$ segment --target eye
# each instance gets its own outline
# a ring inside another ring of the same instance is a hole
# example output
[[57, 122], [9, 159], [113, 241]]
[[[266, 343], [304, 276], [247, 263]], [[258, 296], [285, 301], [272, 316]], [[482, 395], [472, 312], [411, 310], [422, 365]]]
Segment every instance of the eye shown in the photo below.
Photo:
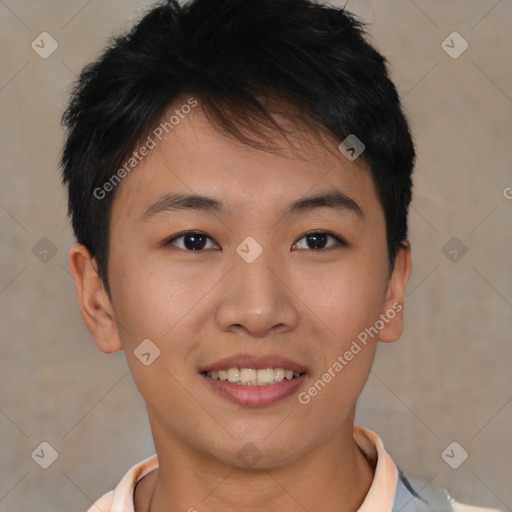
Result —
[[177, 247], [186, 251], [197, 251], [201, 252], [205, 247], [207, 240], [211, 240], [208, 236], [202, 233], [190, 231], [172, 237], [164, 242], [164, 245], [169, 245], [174, 244], [174, 242], [180, 239], [183, 239], [183, 247]]
[[[319, 250], [326, 250], [331, 249], [336, 247], [336, 244], [340, 246], [345, 246], [346, 242], [339, 237], [331, 233], [327, 232], [320, 231], [316, 231], [305, 234], [298, 240], [305, 240], [313, 246], [312, 250], [318, 251]], [[336, 243], [332, 246], [326, 248], [325, 246], [329, 238], [334, 239]], [[299, 242], [295, 242], [294, 247], [296, 247]]]
[[[179, 248], [188, 252], [193, 251], [197, 251], [202, 252], [211, 238], [201, 232], [189, 231], [174, 236], [165, 241], [163, 245], [174, 245]], [[305, 248], [316, 251], [332, 249], [337, 246], [345, 246], [346, 242], [339, 237], [331, 233], [322, 231], [315, 231], [304, 235], [294, 244], [294, 248], [298, 246], [301, 240], [306, 240], [306, 244], [310, 246]], [[335, 241], [334, 245], [325, 247], [329, 238]], [[181, 247], [174, 243], [179, 240], [184, 241]], [[214, 248], [219, 246], [213, 244]]]

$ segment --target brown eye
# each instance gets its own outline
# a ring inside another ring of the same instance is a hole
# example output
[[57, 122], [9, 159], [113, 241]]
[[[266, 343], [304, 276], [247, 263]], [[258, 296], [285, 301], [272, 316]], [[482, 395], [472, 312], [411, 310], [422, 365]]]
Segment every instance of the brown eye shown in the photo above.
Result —
[[177, 235], [166, 241], [165, 245], [175, 245], [174, 243], [176, 241], [182, 239], [183, 243], [182, 243], [181, 247], [177, 246], [179, 248], [186, 251], [202, 251], [204, 250], [208, 240], [212, 240], [206, 235], [201, 233], [195, 232], [188, 232]]
[[[332, 233], [319, 231], [305, 234], [298, 240], [306, 240], [307, 245], [306, 249], [317, 251], [330, 249], [340, 245], [342, 246], [347, 245], [342, 239]], [[329, 238], [333, 239], [335, 242], [334, 246], [327, 246]], [[298, 242], [296, 242], [293, 247], [297, 246]]]

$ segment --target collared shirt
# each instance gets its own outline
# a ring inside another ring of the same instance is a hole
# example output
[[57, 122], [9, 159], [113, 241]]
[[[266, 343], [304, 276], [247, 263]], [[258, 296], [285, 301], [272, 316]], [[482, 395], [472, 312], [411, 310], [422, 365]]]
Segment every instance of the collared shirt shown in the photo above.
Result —
[[[410, 481], [397, 467], [385, 449], [381, 439], [375, 432], [354, 424], [353, 436], [355, 441], [375, 469], [374, 477], [369, 490], [362, 504], [356, 512], [416, 512], [420, 511], [443, 512], [500, 512], [500, 510], [476, 507], [459, 503], [452, 499], [446, 490], [430, 485], [427, 481], [416, 479]], [[137, 482], [159, 467], [158, 455], [155, 454], [138, 463], [128, 470], [114, 490], [107, 492], [90, 507], [87, 512], [134, 512], [134, 490]]]

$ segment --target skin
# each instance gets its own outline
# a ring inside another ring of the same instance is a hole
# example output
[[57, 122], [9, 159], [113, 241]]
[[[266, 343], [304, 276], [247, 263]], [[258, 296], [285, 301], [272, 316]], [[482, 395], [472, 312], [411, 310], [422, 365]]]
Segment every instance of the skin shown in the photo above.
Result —
[[[353, 340], [397, 303], [402, 304], [411, 266], [409, 246], [399, 251], [393, 273], [388, 268], [385, 216], [370, 174], [359, 159], [352, 163], [338, 151], [335, 140], [320, 143], [317, 136], [296, 130], [294, 150], [283, 140], [279, 154], [257, 150], [219, 132], [197, 108], [177, 125], [119, 186], [112, 210], [109, 266], [110, 300], [96, 272], [96, 263], [85, 247], [75, 243], [70, 252], [70, 266], [76, 284], [82, 315], [100, 350], [110, 354], [123, 349], [137, 387], [145, 402], [160, 466], [136, 485], [135, 511], [197, 510], [214, 512], [259, 510], [345, 512], [357, 510], [371, 486], [374, 470], [353, 440], [355, 405], [368, 377], [378, 341], [393, 342], [402, 332], [402, 311], [397, 314], [308, 404], [300, 404], [296, 394], [269, 406], [252, 408], [235, 404], [211, 390], [198, 373], [200, 367], [237, 352], [282, 355], [308, 366], [308, 374], [299, 392], [307, 390], [350, 346]], [[193, 211], [165, 212], [141, 221], [142, 214], [167, 192], [194, 193], [213, 196], [229, 205], [229, 214]], [[281, 211], [296, 198], [336, 188], [358, 202], [365, 219], [350, 211], [335, 211], [325, 207], [284, 218]], [[163, 241], [186, 230], [193, 230], [207, 236], [204, 252], [187, 250], [183, 237], [166, 246]], [[146, 367], [134, 355], [135, 348], [147, 337], [161, 349], [160, 357]], [[262, 255], [248, 265], [235, 251], [238, 245], [250, 235], [263, 247]], [[262, 453], [254, 467], [246, 467], [236, 454], [249, 441]], [[328, 231], [346, 240], [346, 246], [329, 237], [319, 249], [304, 235], [313, 230]]]

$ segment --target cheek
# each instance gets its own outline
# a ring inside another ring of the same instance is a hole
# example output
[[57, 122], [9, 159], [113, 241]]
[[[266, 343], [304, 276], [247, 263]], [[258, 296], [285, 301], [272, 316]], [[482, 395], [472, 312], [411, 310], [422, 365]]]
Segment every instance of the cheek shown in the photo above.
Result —
[[125, 353], [140, 392], [145, 397], [144, 389], [155, 377], [153, 372], [148, 372], [134, 353], [145, 339], [151, 340], [150, 348], [159, 354], [152, 365], [159, 369], [158, 378], [166, 380], [171, 378], [166, 370], [179, 379], [189, 370], [188, 358], [197, 350], [201, 332], [207, 319], [207, 313], [204, 309], [204, 297], [207, 291], [213, 287], [214, 281], [198, 279], [198, 275], [208, 274], [205, 270], [198, 272], [197, 264], [185, 265], [170, 264], [164, 259], [149, 255], [139, 258], [133, 255], [114, 261], [112, 277], [115, 316], [119, 326], [118, 330]]
[[[333, 265], [321, 272], [308, 273], [310, 277], [301, 286], [305, 304], [311, 305], [311, 310], [324, 322], [319, 324], [329, 335], [329, 339], [335, 339], [341, 346], [355, 337], [368, 326], [373, 325], [378, 318], [384, 302], [387, 283], [387, 268], [369, 255], [359, 254], [338, 265]], [[325, 339], [325, 333], [320, 339]]]
[[344, 265], [333, 265], [331, 269], [321, 275], [310, 276], [306, 285], [302, 288], [306, 304], [314, 304], [312, 317], [315, 327], [315, 335], [318, 345], [316, 370], [308, 385], [309, 392], [304, 397], [304, 403], [310, 400], [324, 411], [324, 416], [331, 418], [331, 426], [344, 418], [352, 404], [356, 401], [367, 380], [374, 359], [377, 343], [377, 338], [371, 329], [379, 318], [384, 303], [387, 280], [387, 266], [382, 264], [380, 259], [375, 257], [368, 251], [347, 259]]
[[319, 440], [327, 438], [343, 424], [351, 414], [368, 378], [375, 354], [376, 344], [359, 345], [354, 348], [351, 342], [338, 343], [337, 347], [330, 347], [331, 351], [327, 359], [327, 364], [308, 380], [307, 384], [297, 397], [299, 402], [301, 423], [308, 426], [309, 431], [315, 433], [315, 437]]
[[112, 276], [112, 292], [115, 304], [114, 311], [123, 348], [135, 385], [147, 404], [151, 404], [155, 408], [162, 407], [167, 410], [179, 407], [183, 408], [183, 388], [178, 384], [184, 380], [181, 376], [189, 349], [190, 333], [186, 333], [186, 318], [195, 303], [199, 300], [171, 269], [167, 268], [165, 272], [147, 257], [144, 262], [132, 257], [114, 261]]
[[364, 271], [360, 269], [358, 263], [346, 268], [338, 268], [336, 274], [316, 282], [311, 280], [309, 291], [310, 301], [315, 297], [322, 297], [313, 310], [318, 319], [314, 321], [318, 346], [316, 356], [315, 373], [310, 378], [300, 403], [304, 405], [303, 414], [323, 435], [327, 435], [344, 421], [356, 402], [368, 378], [375, 355], [377, 344], [376, 338], [371, 338], [366, 330], [373, 326], [379, 317], [384, 298], [383, 286], [375, 272], [369, 271], [367, 266], [363, 265]]
[[186, 302], [177, 277], [169, 273], [169, 268], [165, 273], [159, 268], [147, 257], [143, 259], [132, 253], [123, 257], [112, 258], [111, 285], [116, 319], [125, 329], [120, 328], [120, 333], [125, 342], [130, 344], [136, 343], [148, 338], [153, 340], [160, 346], [176, 322], [176, 318], [183, 314]]

